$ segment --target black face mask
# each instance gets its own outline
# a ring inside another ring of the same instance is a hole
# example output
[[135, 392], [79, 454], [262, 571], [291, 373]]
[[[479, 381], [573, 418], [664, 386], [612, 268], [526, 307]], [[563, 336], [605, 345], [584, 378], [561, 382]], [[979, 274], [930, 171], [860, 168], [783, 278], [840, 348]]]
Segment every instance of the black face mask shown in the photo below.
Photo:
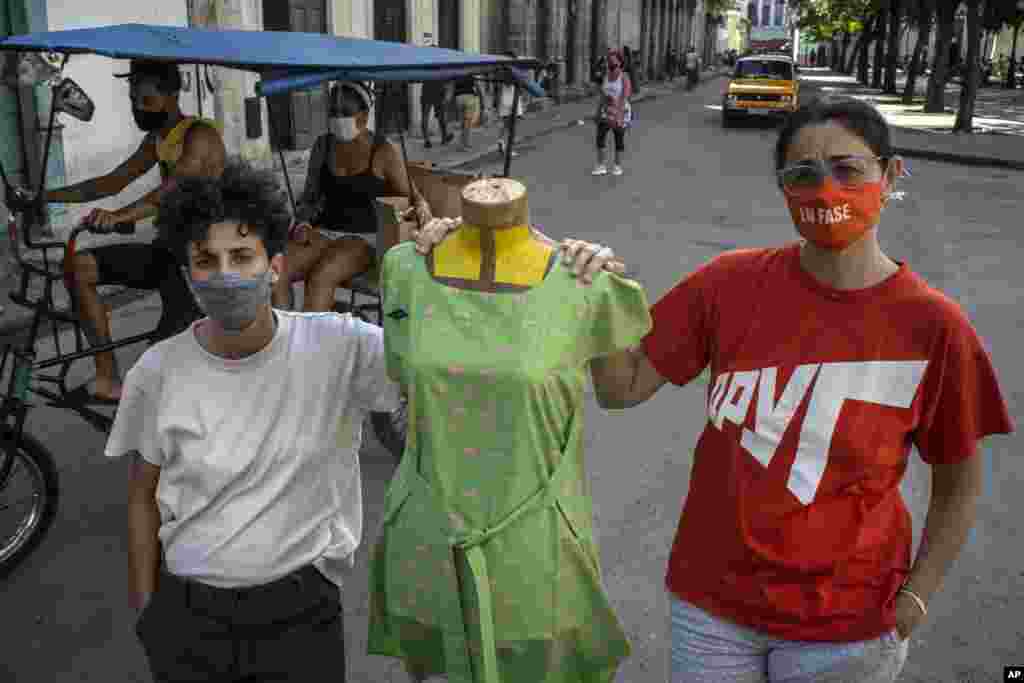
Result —
[[169, 115], [166, 111], [158, 111], [154, 112], [133, 108], [133, 117], [139, 129], [145, 132], [149, 132], [158, 130], [164, 127], [167, 123]]

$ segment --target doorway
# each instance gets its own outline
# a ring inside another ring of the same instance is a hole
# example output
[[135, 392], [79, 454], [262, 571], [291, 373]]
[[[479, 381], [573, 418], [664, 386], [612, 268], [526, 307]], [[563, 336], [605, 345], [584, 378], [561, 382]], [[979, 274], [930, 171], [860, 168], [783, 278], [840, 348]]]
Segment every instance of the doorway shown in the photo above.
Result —
[[538, 57], [545, 62], [555, 58], [551, 44], [552, 43], [550, 31], [554, 20], [554, 14], [552, 10], [552, 0], [538, 0], [537, 9], [537, 29], [538, 33], [537, 38], [537, 48]]
[[[388, 135], [408, 131], [410, 123], [409, 88], [408, 83], [378, 83], [375, 88], [377, 134]], [[374, 38], [381, 41], [398, 42], [408, 42], [408, 21], [406, 0], [375, 0]]]
[[565, 83], [571, 85], [576, 83], [577, 67], [577, 42], [576, 38], [577, 34], [578, 18], [578, 0], [568, 0], [566, 9], [567, 11], [565, 33]]
[[461, 50], [461, 14], [458, 0], [438, 0], [438, 34], [437, 47]]
[[[327, 100], [328, 86], [326, 83], [314, 88], [268, 97], [268, 111], [276, 139], [271, 139], [271, 146], [280, 149], [303, 150], [311, 148], [317, 137], [327, 130]], [[264, 30], [326, 33], [326, 0], [263, 0]]]

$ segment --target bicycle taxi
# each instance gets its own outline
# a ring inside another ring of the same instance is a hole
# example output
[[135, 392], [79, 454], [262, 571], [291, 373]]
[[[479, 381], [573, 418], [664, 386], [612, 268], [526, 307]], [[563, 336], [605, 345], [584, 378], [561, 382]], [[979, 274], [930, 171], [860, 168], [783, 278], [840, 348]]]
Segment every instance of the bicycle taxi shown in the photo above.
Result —
[[[544, 93], [526, 74], [540, 65], [534, 60], [465, 53], [446, 49], [308, 33], [200, 29], [131, 24], [20, 35], [0, 42], [0, 50], [21, 53], [4, 75], [5, 85], [49, 87], [51, 104], [40, 177], [33, 190], [13, 187], [0, 164], [9, 214], [8, 234], [20, 274], [19, 286], [10, 299], [34, 312], [23, 343], [6, 344], [0, 357], [0, 381], [7, 374], [7, 387], [0, 403], [0, 577], [10, 572], [36, 548], [54, 520], [59, 496], [58, 476], [53, 456], [40, 441], [24, 430], [32, 393], [42, 399], [45, 405], [74, 411], [96, 429], [108, 433], [114, 418], [79, 400], [68, 385], [69, 370], [76, 361], [143, 342], [156, 343], [156, 330], [88, 347], [74, 301], [73, 270], [64, 267], [76, 250], [78, 238], [92, 227], [81, 225], [71, 231], [68, 242], [36, 240], [32, 235], [45, 221], [41, 203], [54, 126], [60, 114], [88, 123], [96, 109], [85, 90], [62, 73], [74, 54], [93, 54], [118, 59], [144, 59], [245, 70], [259, 75], [255, 94], [262, 97], [324, 86], [325, 82], [345, 80], [385, 84], [449, 80], [469, 75], [514, 83], [517, 100], [522, 86], [539, 96]], [[477, 176], [435, 169], [407, 158], [403, 125], [397, 130], [407, 174], [426, 197], [436, 217], [453, 217], [458, 214], [460, 190]], [[375, 266], [342, 286], [349, 298], [337, 307], [380, 326], [381, 307]], [[405, 441], [405, 410], [370, 417], [379, 440], [398, 460]], [[402, 224], [399, 211], [407, 197], [378, 200], [378, 233], [398, 226], [404, 240], [415, 224]], [[513, 123], [505, 150], [503, 176], [509, 174], [515, 130]], [[282, 149], [277, 151], [294, 213], [295, 200]], [[71, 305], [56, 306], [56, 287], [66, 287]], [[74, 351], [61, 348], [61, 334], [70, 331], [74, 339]], [[48, 327], [54, 354], [41, 353]], [[136, 226], [128, 224], [116, 226], [117, 233], [132, 234]], [[395, 112], [378, 111], [378, 129], [384, 119]], [[27, 477], [28, 485], [16, 489], [21, 471]], [[268, 130], [274, 140], [273, 119], [268, 117]]]

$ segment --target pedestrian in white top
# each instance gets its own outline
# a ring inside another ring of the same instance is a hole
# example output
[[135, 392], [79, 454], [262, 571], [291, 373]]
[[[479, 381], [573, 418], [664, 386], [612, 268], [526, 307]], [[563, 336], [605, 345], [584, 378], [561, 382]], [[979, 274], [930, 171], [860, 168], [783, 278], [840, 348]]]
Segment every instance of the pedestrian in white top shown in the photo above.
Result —
[[[344, 683], [345, 665], [340, 587], [362, 535], [362, 502], [358, 455], [365, 412], [397, 409], [400, 390], [387, 378], [381, 329], [346, 314], [290, 312], [271, 308], [271, 284], [282, 276], [285, 243], [292, 219], [273, 175], [236, 162], [219, 179], [185, 179], [162, 198], [156, 226], [179, 260], [198, 304], [207, 315], [183, 332], [149, 348], [127, 374], [119, 409], [105, 450], [108, 457], [133, 456], [129, 488], [129, 558], [131, 602], [138, 611], [136, 631], [146, 653], [155, 683], [271, 681], [305, 683], [325, 677]], [[586, 283], [598, 269], [615, 266], [611, 252], [588, 244], [588, 250], [575, 257], [575, 268]], [[446, 221], [436, 221], [416, 234], [418, 250], [425, 254], [453, 227]]]
[[[505, 145], [511, 130], [513, 117], [522, 119], [526, 110], [526, 96], [525, 92], [520, 92], [517, 104], [515, 97], [516, 85], [510, 81], [499, 85], [498, 98], [496, 105], [499, 116], [503, 122], [503, 137], [498, 142], [498, 151], [503, 154], [505, 150]], [[506, 51], [503, 55], [515, 59], [519, 57], [514, 51]], [[519, 154], [515, 149], [514, 144], [510, 155], [517, 158]]]
[[632, 111], [630, 99], [633, 92], [630, 77], [623, 70], [624, 59], [621, 52], [617, 50], [609, 50], [607, 61], [607, 73], [602, 83], [602, 88], [595, 117], [597, 128], [596, 136], [597, 164], [592, 172], [594, 176], [606, 175], [608, 171], [605, 149], [608, 132], [612, 132], [615, 144], [613, 174], [617, 176], [623, 173], [621, 163], [625, 148], [625, 132], [632, 122]]

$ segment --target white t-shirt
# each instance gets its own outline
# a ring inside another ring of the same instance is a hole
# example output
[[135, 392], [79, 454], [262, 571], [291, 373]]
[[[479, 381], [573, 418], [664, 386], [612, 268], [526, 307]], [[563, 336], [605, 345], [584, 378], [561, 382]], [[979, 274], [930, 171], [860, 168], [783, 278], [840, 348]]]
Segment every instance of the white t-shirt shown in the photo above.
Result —
[[209, 353], [199, 344], [195, 332], [202, 319], [185, 331], [148, 349], [126, 375], [123, 394], [106, 448], [108, 458], [138, 451], [145, 460], [161, 468], [156, 494], [161, 520], [159, 535], [169, 572], [219, 587], [239, 587], [268, 583], [311, 563], [336, 584], [351, 567], [362, 532], [361, 480], [358, 458], [365, 412], [395, 410], [400, 390], [386, 375], [382, 329], [346, 314], [275, 311], [280, 323], [271, 344], [257, 353], [241, 360], [228, 360]]
[[606, 77], [603, 83], [603, 90], [605, 95], [609, 97], [616, 98], [621, 96], [624, 87], [624, 83], [621, 72], [619, 76], [615, 80], [611, 80]]

